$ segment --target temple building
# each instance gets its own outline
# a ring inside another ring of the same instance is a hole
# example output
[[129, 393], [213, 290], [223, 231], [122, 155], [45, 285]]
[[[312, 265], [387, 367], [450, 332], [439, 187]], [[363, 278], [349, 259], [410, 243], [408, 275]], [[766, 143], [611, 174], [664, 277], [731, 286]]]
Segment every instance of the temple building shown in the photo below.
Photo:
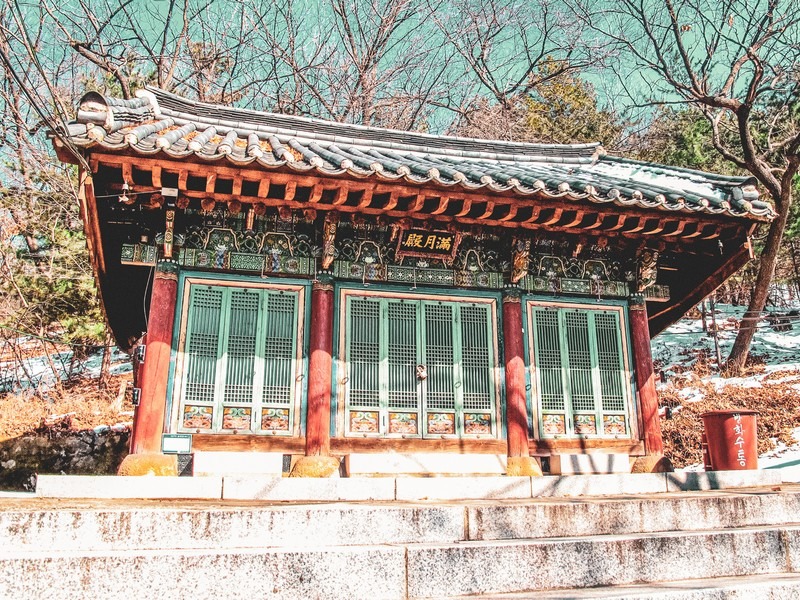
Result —
[[552, 145], [480, 140], [389, 130], [198, 103], [150, 87], [129, 101], [89, 93], [81, 99], [76, 120], [52, 139], [61, 161], [81, 164], [80, 194], [88, 243], [109, 326], [122, 349], [143, 348], [136, 381], [138, 399], [131, 441], [132, 456], [156, 456], [183, 442], [195, 458], [195, 471], [215, 457], [224, 465], [293, 458], [296, 474], [328, 475], [341, 467], [343, 474], [402, 467], [402, 459], [426, 472], [563, 472], [568, 459], [622, 457], [642, 470], [659, 468], [662, 446], [650, 340], [751, 259], [750, 235], [774, 216], [771, 207], [759, 199], [754, 179], [716, 175], [608, 156], [599, 144]]

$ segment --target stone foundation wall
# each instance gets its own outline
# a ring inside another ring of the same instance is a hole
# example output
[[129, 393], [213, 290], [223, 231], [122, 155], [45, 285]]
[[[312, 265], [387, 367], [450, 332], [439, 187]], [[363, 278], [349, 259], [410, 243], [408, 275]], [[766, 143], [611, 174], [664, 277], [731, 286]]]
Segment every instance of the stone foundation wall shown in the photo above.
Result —
[[123, 459], [128, 453], [130, 431], [115, 431], [109, 428], [95, 430], [65, 431], [33, 433], [0, 442], [0, 490], [34, 491], [37, 474], [99, 475], [114, 475]]

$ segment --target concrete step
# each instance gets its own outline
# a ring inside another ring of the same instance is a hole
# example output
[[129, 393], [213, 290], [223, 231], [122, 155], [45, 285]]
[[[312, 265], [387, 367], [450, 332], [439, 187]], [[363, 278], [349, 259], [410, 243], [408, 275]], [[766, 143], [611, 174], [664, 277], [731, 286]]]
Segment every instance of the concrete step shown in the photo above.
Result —
[[18, 552], [37, 551], [47, 547], [51, 552], [129, 549], [209, 549], [314, 546], [344, 546], [532, 539], [680, 531], [696, 531], [800, 523], [800, 488], [789, 491], [744, 490], [665, 494], [647, 496], [564, 499], [427, 502], [380, 502], [299, 504], [207, 501], [63, 500], [33, 499], [29, 502], [0, 503], [0, 548], [15, 548]]
[[517, 540], [438, 545], [408, 546], [408, 598], [440, 598], [495, 593], [595, 587], [651, 582], [682, 581], [688, 577], [699, 578], [726, 577], [791, 572], [800, 557], [800, 526], [732, 529], [709, 532], [677, 532], [561, 538], [542, 540]]
[[800, 562], [800, 526], [776, 527], [770, 526], [703, 532], [677, 532], [594, 536], [532, 540], [479, 541], [439, 544], [370, 545], [329, 547], [260, 548], [215, 550], [118, 550], [53, 552], [48, 550], [22, 552], [12, 547], [0, 548], [0, 598], [133, 598], [190, 597], [194, 600], [225, 598], [255, 598], [376, 599], [435, 598], [574, 589], [684, 580], [790, 573]]
[[440, 543], [647, 533], [674, 531], [698, 531], [800, 523], [800, 490], [771, 492], [762, 490], [667, 494], [647, 496], [572, 499], [471, 501], [439, 503], [382, 502], [298, 504], [280, 503], [268, 505], [243, 502], [96, 500], [70, 501], [34, 500], [0, 508], [0, 548], [13, 548], [21, 552], [50, 548], [53, 552], [72, 551], [253, 548], [307, 546], [349, 546], [379, 544]]
[[223, 550], [231, 548], [329, 547], [424, 542], [448, 543], [465, 539], [465, 508], [460, 506], [391, 506], [355, 504], [258, 506], [242, 504], [222, 504], [178, 503], [173, 507], [149, 505], [121, 506], [108, 503], [108, 508], [81, 507], [25, 511], [0, 511], [0, 548], [14, 548], [19, 552], [36, 552], [46, 547], [52, 553], [79, 551], [104, 552], [123, 548], [131, 550]]
[[781, 574], [772, 573], [764, 575], [696, 579], [673, 582], [603, 587], [599, 588], [576, 588], [557, 590], [516, 592], [504, 594], [484, 594], [458, 597], [451, 600], [649, 600], [653, 599], [664, 600], [786, 600], [800, 598], [800, 574], [790, 573]]
[[796, 487], [791, 491], [744, 490], [708, 493], [659, 494], [647, 497], [620, 497], [588, 498], [531, 502], [498, 502], [467, 508], [468, 540], [479, 540], [542, 538], [590, 535], [710, 530], [767, 525], [800, 523], [800, 491]]
[[365, 477], [318, 479], [287, 478], [259, 475], [212, 477], [128, 477], [106, 476], [61, 476], [43, 475], [38, 477], [36, 495], [43, 498], [99, 498], [202, 499], [287, 501], [442, 500], [603, 496], [616, 494], [637, 495], [689, 491], [734, 489], [752, 487], [780, 487], [784, 481], [779, 470], [742, 470], [701, 473], [666, 473], [578, 475], [531, 477], [466, 476], [429, 478], [419, 477]]

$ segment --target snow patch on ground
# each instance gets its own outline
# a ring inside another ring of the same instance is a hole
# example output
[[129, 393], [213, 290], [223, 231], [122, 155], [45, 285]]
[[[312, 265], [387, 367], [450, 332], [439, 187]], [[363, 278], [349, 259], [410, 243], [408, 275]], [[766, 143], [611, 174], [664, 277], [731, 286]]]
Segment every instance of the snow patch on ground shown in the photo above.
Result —
[[[800, 317], [789, 317], [780, 321], [774, 326], [766, 319], [759, 320], [751, 349], [751, 356], [758, 357], [764, 361], [766, 367], [758, 373], [748, 377], [724, 378], [713, 372], [707, 376], [700, 377], [690, 370], [702, 356], [706, 357], [713, 371], [716, 367], [716, 350], [713, 334], [709, 331], [704, 331], [702, 319], [684, 318], [654, 338], [652, 342], [652, 352], [656, 368], [661, 373], [662, 381], [680, 377], [686, 384], [679, 393], [687, 403], [703, 399], [702, 384], [711, 384], [718, 391], [729, 385], [735, 385], [747, 388], [761, 388], [766, 377], [773, 383], [784, 381], [789, 382], [800, 377]], [[791, 446], [780, 444], [773, 450], [759, 457], [759, 467], [765, 469], [781, 468], [785, 480], [800, 481], [800, 427], [793, 432], [797, 443]], [[733, 344], [738, 326], [746, 308], [719, 304], [715, 315], [718, 333], [717, 338], [722, 359], [726, 358]], [[703, 471], [702, 464], [686, 466], [682, 471]], [[709, 314], [706, 321], [710, 328], [712, 320]], [[793, 388], [800, 390], [800, 381]]]
[[[99, 378], [100, 374], [104, 350], [101, 348], [83, 360], [75, 360], [72, 351], [68, 351], [52, 354], [49, 362], [46, 356], [39, 356], [17, 361], [0, 362], [0, 392], [16, 392], [33, 386], [44, 391], [50, 389], [56, 381], [57, 377], [64, 381], [79, 375], [87, 376], [91, 378]], [[131, 372], [132, 368], [129, 355], [115, 347], [111, 348], [110, 375], [119, 375]]]

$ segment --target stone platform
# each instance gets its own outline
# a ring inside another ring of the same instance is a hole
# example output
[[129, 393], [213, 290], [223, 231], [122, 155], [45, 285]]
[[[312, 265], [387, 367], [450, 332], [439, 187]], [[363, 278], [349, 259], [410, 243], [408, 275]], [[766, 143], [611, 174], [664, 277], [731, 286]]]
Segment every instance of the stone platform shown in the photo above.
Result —
[[289, 478], [265, 475], [247, 475], [192, 477], [38, 476], [36, 496], [46, 498], [163, 498], [290, 501], [439, 500], [485, 499], [531, 499], [545, 497], [571, 497], [628, 494], [647, 494], [781, 485], [784, 481], [780, 470], [741, 470], [703, 473], [667, 473], [572, 475], [533, 477], [486, 476], [426, 477], [363, 477], [318, 479], [312, 478]]
[[[777, 483], [763, 472], [740, 475], [714, 474], [717, 478], [685, 477], [671, 480], [694, 490], [629, 494], [609, 492], [613, 474], [604, 486], [583, 484], [608, 495], [541, 495], [534, 498], [529, 477], [528, 497], [505, 494], [526, 484], [508, 477], [506, 490], [493, 487], [495, 478], [442, 478], [417, 480], [416, 492], [398, 500], [402, 479], [364, 480], [383, 485], [394, 482], [394, 498], [345, 500], [331, 492], [332, 500], [288, 498], [283, 487], [280, 499], [225, 499], [225, 477], [219, 498], [169, 499], [34, 497], [0, 498], [0, 597], [5, 598], [222, 598], [406, 599], [413, 598], [557, 598], [764, 599], [800, 598], [800, 485]], [[123, 479], [128, 488], [138, 486], [140, 495], [166, 480], [148, 477]], [[330, 488], [330, 480], [300, 480], [302, 496]], [[551, 492], [563, 486], [577, 491], [579, 484], [551, 482]], [[480, 480], [487, 484], [485, 494], [478, 494]]]

